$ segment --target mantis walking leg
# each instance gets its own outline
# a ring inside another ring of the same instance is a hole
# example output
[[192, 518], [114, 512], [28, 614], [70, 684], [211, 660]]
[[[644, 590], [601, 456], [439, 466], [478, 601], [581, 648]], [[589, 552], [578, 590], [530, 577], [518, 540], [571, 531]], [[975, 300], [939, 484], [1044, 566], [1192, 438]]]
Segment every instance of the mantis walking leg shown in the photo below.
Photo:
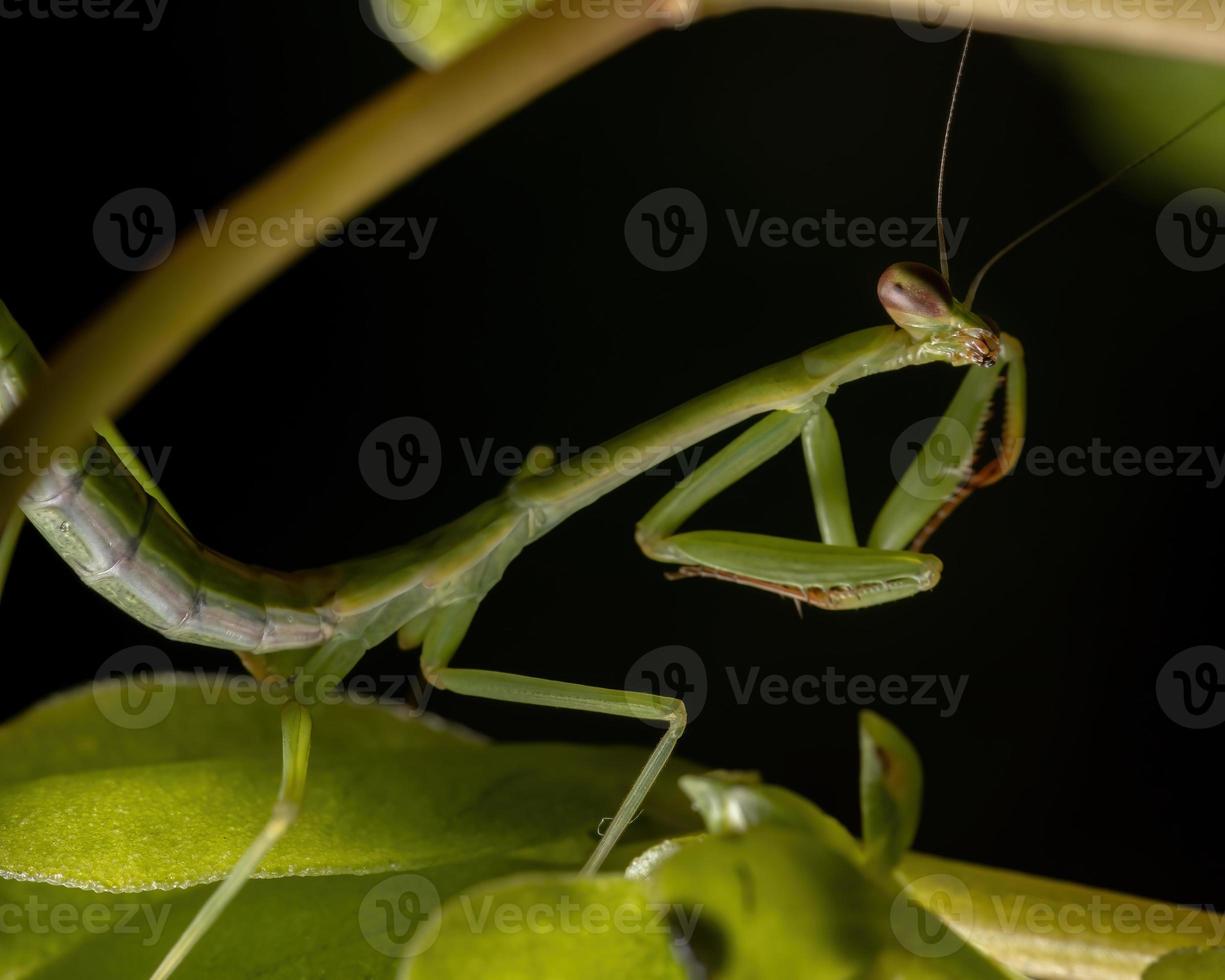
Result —
[[620, 837], [637, 814], [656, 779], [666, 764], [685, 727], [686, 719], [684, 704], [679, 699], [639, 692], [608, 689], [485, 670], [457, 669], [437, 669], [426, 667], [426, 678], [437, 687], [461, 694], [521, 704], [553, 707], [665, 722], [667, 729], [623, 800], [581, 873], [588, 876], [597, 872]]
[[292, 701], [282, 709], [283, 765], [282, 783], [271, 817], [226, 877], [200, 909], [187, 928], [179, 937], [152, 976], [152, 980], [164, 980], [172, 974], [236, 896], [269, 852], [291, 827], [296, 819], [304, 795], [311, 740], [311, 718], [306, 708]]
[[460, 694], [514, 703], [585, 711], [666, 723], [668, 728], [629, 791], [581, 872], [587, 875], [596, 873], [638, 811], [684, 730], [686, 717], [683, 701], [670, 697], [629, 691], [608, 689], [494, 671], [450, 668], [446, 666], [456, 651], [470, 622], [475, 607], [460, 603], [442, 610], [426, 631], [421, 659], [421, 667], [426, 680], [437, 688]]

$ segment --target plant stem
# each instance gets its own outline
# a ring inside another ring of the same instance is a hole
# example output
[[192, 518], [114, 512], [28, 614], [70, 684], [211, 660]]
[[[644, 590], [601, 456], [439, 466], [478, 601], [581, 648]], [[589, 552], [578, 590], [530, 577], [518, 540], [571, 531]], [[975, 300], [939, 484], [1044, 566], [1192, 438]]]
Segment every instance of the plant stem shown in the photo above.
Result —
[[[1059, 4], [1041, 0], [866, 0], [703, 0], [702, 13], [706, 16], [763, 8], [834, 11], [932, 23], [936, 17], [941, 25], [965, 26], [972, 18], [975, 30], [1016, 36], [1055, 43], [1105, 47], [1176, 58], [1225, 63], [1225, 36], [1219, 24], [1219, 13], [1208, 0], [1186, 0], [1186, 6], [1168, 9], [1166, 16], [1133, 0], [1064, 0]], [[932, 41], [941, 37], [933, 31]]]
[[[923, 0], [668, 0], [640, 16], [528, 16], [436, 74], [415, 73], [356, 109], [225, 206], [231, 216], [264, 222], [309, 219], [317, 231], [322, 219], [342, 221], [548, 89], [656, 29], [690, 23], [700, 4], [703, 15], [774, 6], [836, 10], [883, 15], [924, 15]], [[200, 233], [179, 240], [165, 264], [141, 275], [117, 300], [75, 334], [51, 360], [49, 373], [0, 428], [0, 446], [78, 446], [88, 437], [91, 420], [120, 413], [185, 353], [218, 320], [304, 254], [314, 241], [239, 246], [223, 235], [210, 245]], [[1051, 16], [1046, 4], [1021, 0], [963, 0], [947, 16], [954, 24], [972, 10], [978, 27], [1028, 36], [1113, 45], [1225, 61], [1223, 36], [1209, 28], [1207, 0], [1188, 0], [1204, 17], [1137, 18], [1123, 0], [1096, 0], [1105, 13]], [[28, 471], [0, 477], [0, 514], [10, 513], [34, 475]]]
[[[675, 17], [528, 17], [437, 74], [416, 72], [351, 112], [226, 205], [229, 219], [250, 218], [261, 228], [267, 222], [305, 216], [316, 230], [323, 219], [345, 220], [489, 126], [571, 76], [654, 30], [687, 20], [682, 0], [663, 10]], [[255, 244], [237, 244], [223, 233], [210, 244], [200, 230], [177, 241], [170, 257], [160, 266], [145, 273], [56, 353], [39, 385], [0, 428], [0, 445], [78, 446], [87, 438], [92, 420], [118, 414], [181, 357], [214, 323], [303, 255], [315, 240], [275, 245], [258, 235]], [[28, 470], [0, 478], [0, 514], [10, 513], [33, 476]]]

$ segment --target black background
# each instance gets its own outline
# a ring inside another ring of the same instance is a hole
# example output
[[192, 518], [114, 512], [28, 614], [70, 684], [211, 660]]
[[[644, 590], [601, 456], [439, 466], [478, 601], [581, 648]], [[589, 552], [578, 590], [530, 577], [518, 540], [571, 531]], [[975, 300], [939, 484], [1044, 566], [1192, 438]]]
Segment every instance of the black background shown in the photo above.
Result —
[[[499, 490], [500, 476], [468, 472], [458, 441], [521, 447], [563, 439], [585, 446], [757, 366], [883, 318], [873, 295], [878, 272], [891, 261], [934, 258], [931, 249], [735, 247], [722, 211], [760, 208], [764, 215], [922, 216], [931, 213], [937, 150], [958, 44], [917, 44], [887, 20], [763, 12], [658, 35], [548, 95], [368, 210], [369, 215], [439, 218], [427, 256], [411, 263], [403, 249], [318, 250], [231, 315], [122, 419], [133, 444], [172, 448], [164, 485], [199, 537], [235, 557], [283, 568], [321, 564], [387, 547], [451, 518]], [[708, 581], [671, 584], [633, 546], [632, 525], [671, 484], [658, 478], [638, 479], [524, 553], [483, 606], [456, 663], [620, 687], [630, 664], [655, 647], [682, 643], [703, 658], [710, 694], [681, 751], [710, 766], [756, 768], [857, 825], [855, 706], [737, 704], [724, 672], [886, 674], [969, 674], [965, 700], [951, 718], [928, 706], [882, 707], [918, 744], [928, 776], [921, 849], [1191, 903], [1225, 904], [1218, 797], [1223, 731], [1185, 731], [1159, 710], [1153, 680], [1167, 659], [1189, 645], [1219, 643], [1221, 495], [1205, 478], [1020, 474], [969, 502], [932, 542], [947, 567], [939, 589], [913, 600], [847, 615], [796, 612], [781, 599]], [[345, 110], [410, 70], [350, 6], [171, 2], [156, 32], [125, 21], [2, 21], [0, 83], [5, 91], [0, 295], [45, 352], [115, 293], [127, 278], [100, 258], [90, 230], [102, 202], [127, 187], [157, 187], [175, 203], [180, 224], [220, 201]], [[1157, 204], [1121, 188], [1105, 193], [993, 272], [977, 305], [1026, 342], [1031, 378], [1030, 441], [1039, 446], [1220, 446], [1220, 273], [1183, 273], [1160, 254], [1153, 233]], [[1006, 41], [982, 37], [974, 49], [953, 147], [949, 211], [971, 217], [967, 240], [954, 265], [958, 287], [998, 244], [1101, 176], [1084, 156], [1065, 97]], [[7, 676], [0, 713], [9, 716], [51, 692], [89, 679], [107, 655], [156, 638], [90, 593], [34, 534], [23, 540], [0, 613]], [[837, 395], [837, 411], [861, 532], [891, 487], [890, 445], [906, 425], [939, 413], [958, 378], [934, 366], [853, 385]], [[669, 185], [690, 188], [704, 200], [713, 227], [706, 254], [685, 272], [652, 273], [628, 254], [622, 230], [627, 211], [645, 194]], [[374, 495], [358, 475], [357, 448], [375, 424], [403, 414], [430, 419], [444, 440], [440, 483], [422, 499], [399, 504]], [[815, 536], [799, 451], [775, 460], [706, 509], [694, 525]], [[654, 735], [633, 723], [435, 696], [431, 707], [501, 738], [650, 741]], [[369, 655], [362, 673], [413, 672], [416, 660], [388, 646]], [[162, 643], [180, 667], [233, 665], [229, 654]]]

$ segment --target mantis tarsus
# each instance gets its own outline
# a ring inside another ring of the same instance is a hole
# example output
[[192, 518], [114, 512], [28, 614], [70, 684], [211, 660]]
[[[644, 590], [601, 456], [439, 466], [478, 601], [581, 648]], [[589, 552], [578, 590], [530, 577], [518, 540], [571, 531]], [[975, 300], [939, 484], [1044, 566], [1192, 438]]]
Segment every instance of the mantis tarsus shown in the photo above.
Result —
[[[892, 323], [847, 334], [724, 385], [606, 442], [602, 458], [577, 472], [556, 467], [545, 451], [537, 452], [501, 494], [445, 526], [387, 552], [311, 571], [285, 573], [252, 567], [211, 551], [194, 539], [147, 481], [125, 468], [112, 447], [113, 431], [102, 431], [92, 451], [104, 465], [63, 467], [37, 482], [22, 504], [24, 513], [89, 586], [149, 627], [170, 638], [236, 651], [253, 674], [276, 678], [342, 678], [367, 650], [396, 633], [403, 649], [421, 648], [421, 672], [436, 687], [479, 697], [666, 722], [667, 728], [582, 871], [594, 874], [635, 815], [685, 728], [684, 704], [674, 698], [449, 666], [481, 601], [521, 550], [581, 509], [679, 451], [754, 418], [761, 417], [659, 501], [637, 525], [636, 539], [648, 558], [677, 566], [676, 575], [710, 577], [767, 590], [829, 610], [858, 608], [905, 598], [937, 585], [940, 560], [921, 551], [931, 532], [971, 490], [998, 480], [1015, 466], [1023, 438], [1025, 411], [1024, 365], [1020, 343], [971, 309], [981, 272], [963, 302], [953, 297], [942, 247], [942, 272], [909, 262], [889, 266], [878, 282], [878, 294]], [[969, 369], [943, 419], [889, 498], [862, 546], [854, 528], [839, 443], [828, 402], [840, 386], [876, 374], [936, 362]], [[705, 503], [797, 440], [802, 444], [821, 542], [728, 531], [680, 531], [681, 526]], [[310, 746], [310, 715], [304, 706], [292, 703], [284, 710], [284, 778], [272, 817], [167, 956], [156, 976], [169, 976], [293, 822], [302, 798]], [[1003, 437], [997, 457], [973, 472], [973, 445], [964, 445], [958, 467], [940, 473], [937, 492], [911, 492], [928, 467], [932, 441], [956, 432], [980, 436], [1002, 380], [1004, 385]], [[28, 337], [0, 305], [0, 417], [11, 411], [40, 372], [40, 359]], [[10, 522], [2, 549], [15, 533]]]

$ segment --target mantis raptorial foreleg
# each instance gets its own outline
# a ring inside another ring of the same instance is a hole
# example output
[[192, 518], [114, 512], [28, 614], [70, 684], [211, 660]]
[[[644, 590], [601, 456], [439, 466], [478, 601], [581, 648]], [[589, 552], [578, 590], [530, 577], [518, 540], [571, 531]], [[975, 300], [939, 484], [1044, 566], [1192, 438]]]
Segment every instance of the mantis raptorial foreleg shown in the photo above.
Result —
[[[810, 411], [792, 413], [774, 412], [741, 435], [670, 492], [638, 523], [637, 541], [648, 558], [681, 565], [678, 576], [717, 578], [766, 590], [830, 610], [860, 607], [899, 599], [933, 587], [939, 579], [940, 563], [934, 556], [841, 544], [822, 543], [732, 531], [702, 531], [675, 533], [682, 523], [704, 504], [800, 436], [810, 418]], [[840, 536], [849, 537], [849, 507], [845, 500], [845, 484], [833, 478], [842, 463], [823, 458], [820, 475], [830, 478], [814, 483], [814, 493], [822, 500], [817, 509], [830, 515]]]
[[[1026, 391], [1023, 352], [1020, 343], [1011, 335], [1001, 334], [1000, 356], [993, 367], [966, 373], [954, 397], [877, 516], [867, 541], [871, 547], [920, 549], [951, 512], [975, 490], [998, 481], [1015, 467], [1024, 439]], [[996, 455], [977, 471], [972, 470], [984, 438], [996, 392], [1002, 381], [1004, 386], [1002, 434]]]

